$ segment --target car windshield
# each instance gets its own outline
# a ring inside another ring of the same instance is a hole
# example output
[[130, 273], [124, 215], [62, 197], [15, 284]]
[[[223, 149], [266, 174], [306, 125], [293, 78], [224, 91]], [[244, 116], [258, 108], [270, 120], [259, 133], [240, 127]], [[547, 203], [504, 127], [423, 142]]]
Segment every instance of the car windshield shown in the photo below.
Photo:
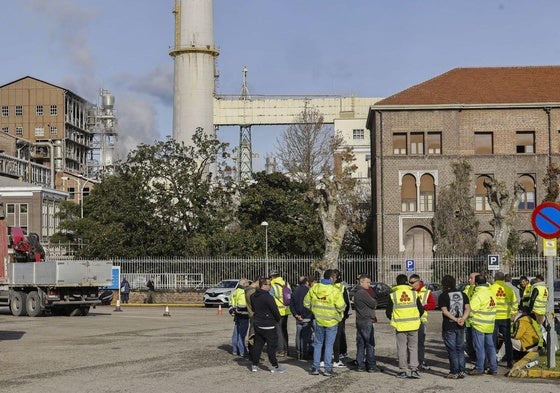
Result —
[[222, 281], [215, 286], [215, 288], [235, 288], [237, 284], [237, 281], [235, 280], [226, 280]]

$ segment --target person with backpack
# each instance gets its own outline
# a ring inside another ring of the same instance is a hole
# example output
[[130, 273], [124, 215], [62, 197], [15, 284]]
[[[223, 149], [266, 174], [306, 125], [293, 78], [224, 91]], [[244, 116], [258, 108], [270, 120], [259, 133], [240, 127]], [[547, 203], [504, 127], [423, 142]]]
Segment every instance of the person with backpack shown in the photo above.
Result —
[[271, 273], [271, 286], [270, 293], [274, 298], [276, 304], [281, 317], [280, 320], [277, 324], [278, 338], [278, 348], [277, 357], [284, 357], [288, 356], [288, 328], [287, 326], [288, 318], [291, 313], [290, 307], [292, 290], [280, 274], [278, 270], [273, 270]]

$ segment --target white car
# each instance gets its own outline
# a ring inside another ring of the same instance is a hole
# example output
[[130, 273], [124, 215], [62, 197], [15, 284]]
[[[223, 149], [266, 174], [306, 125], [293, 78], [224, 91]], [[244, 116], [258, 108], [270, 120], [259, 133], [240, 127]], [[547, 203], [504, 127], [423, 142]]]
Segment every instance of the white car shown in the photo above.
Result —
[[236, 289], [239, 284], [239, 279], [227, 279], [221, 281], [215, 286], [206, 290], [203, 297], [204, 305], [207, 307], [212, 307], [213, 305], [217, 305], [228, 306], [229, 304], [231, 293]]

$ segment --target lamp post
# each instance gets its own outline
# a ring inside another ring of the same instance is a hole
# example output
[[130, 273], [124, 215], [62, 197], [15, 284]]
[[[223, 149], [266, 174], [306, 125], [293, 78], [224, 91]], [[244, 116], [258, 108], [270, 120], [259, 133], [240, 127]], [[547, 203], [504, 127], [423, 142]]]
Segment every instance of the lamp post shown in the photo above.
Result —
[[265, 276], [269, 278], [269, 268], [268, 249], [268, 222], [264, 221], [260, 224], [265, 228]]
[[[73, 180], [77, 183], [78, 189], [78, 200], [80, 207], [80, 217], [83, 218], [83, 202], [84, 196], [83, 191], [87, 183], [90, 182], [89, 179], [82, 179], [85, 181], [82, 183], [79, 178], [72, 177], [72, 181]], [[65, 176], [61, 177], [61, 181], [62, 180], [65, 187], [65, 191], [67, 191], [67, 183], [66, 183], [69, 179], [69, 177]]]

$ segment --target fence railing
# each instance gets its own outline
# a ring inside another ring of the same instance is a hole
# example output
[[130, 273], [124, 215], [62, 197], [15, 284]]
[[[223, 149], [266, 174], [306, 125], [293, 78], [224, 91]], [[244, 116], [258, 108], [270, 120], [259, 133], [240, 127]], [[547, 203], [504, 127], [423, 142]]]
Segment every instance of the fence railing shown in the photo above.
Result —
[[[217, 258], [196, 258], [174, 259], [155, 258], [133, 259], [114, 259], [112, 263], [121, 267], [121, 275], [127, 279], [135, 289], [145, 289], [147, 280], [153, 275], [157, 287], [163, 289], [185, 289], [190, 288], [201, 289], [210, 287], [224, 279], [236, 279], [244, 276], [252, 280], [262, 277], [266, 269], [266, 261], [262, 258], [239, 258], [219, 257]], [[492, 272], [488, 270], [488, 263], [486, 258], [455, 257], [414, 259], [414, 271], [407, 271], [404, 257], [383, 257], [351, 256], [339, 259], [338, 268], [343, 273], [343, 280], [353, 285], [359, 274], [368, 273], [373, 280], [393, 284], [397, 275], [403, 273], [409, 275], [416, 272], [424, 282], [439, 282], [444, 275], [450, 275], [456, 278], [458, 283], [466, 282], [469, 274], [474, 271], [485, 273], [492, 277]], [[278, 270], [287, 281], [293, 284], [297, 283], [300, 276], [305, 275], [318, 279], [320, 274], [311, 267], [317, 258], [311, 257], [276, 257], [268, 259], [269, 271]], [[546, 257], [516, 257], [512, 263], [501, 263], [500, 270], [515, 277], [523, 275], [532, 277], [539, 273], [546, 275]], [[555, 258], [555, 278], [560, 277], [559, 258]]]

